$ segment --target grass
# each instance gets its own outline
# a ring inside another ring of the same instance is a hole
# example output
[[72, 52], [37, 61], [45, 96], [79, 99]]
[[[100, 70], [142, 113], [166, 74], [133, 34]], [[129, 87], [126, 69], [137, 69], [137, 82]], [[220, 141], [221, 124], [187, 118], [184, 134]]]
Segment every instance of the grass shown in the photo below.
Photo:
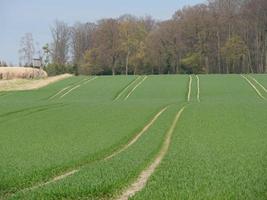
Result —
[[187, 89], [187, 81], [188, 77], [187, 76], [179, 75], [169, 75], [167, 76], [150, 76], [139, 87], [132, 95], [128, 100], [131, 101], [144, 101], [163, 102], [171, 104], [174, 103], [184, 103], [187, 97], [186, 95]]
[[[209, 105], [202, 103], [201, 106], [197, 105], [193, 105], [187, 109], [180, 121], [173, 138], [171, 149], [166, 157], [143, 191], [136, 195], [133, 199], [266, 199], [266, 182], [267, 178], [266, 147], [266, 112], [260, 111], [257, 104], [251, 107], [243, 106], [237, 106], [233, 107], [228, 105], [220, 108], [216, 105]], [[255, 116], [255, 108], [259, 112]], [[254, 126], [246, 122], [250, 121]], [[206, 110], [213, 110], [208, 112]]]
[[136, 195], [133, 199], [137, 200], [142, 199], [266, 199], [267, 162], [266, 158], [267, 152], [267, 136], [265, 133], [267, 129], [266, 118], [267, 120], [267, 105], [265, 101], [260, 100], [251, 88], [237, 76], [201, 76], [202, 86], [202, 97], [203, 101], [200, 103], [193, 103], [188, 106], [177, 127], [174, 135], [169, 153], [164, 160], [143, 191]]
[[[265, 133], [267, 129], [267, 101], [260, 98], [252, 87], [239, 75], [200, 75], [200, 95], [201, 103], [197, 101], [197, 78], [192, 75], [191, 101], [187, 102], [188, 85], [189, 79], [187, 75], [167, 75], [165, 76], [150, 76], [134, 90], [127, 100], [123, 100], [143, 78], [133, 82], [138, 77], [134, 76], [99, 77], [87, 84], [82, 84], [87, 77], [72, 77], [38, 90], [3, 93], [0, 97], [0, 198], [9, 199], [92, 199], [113, 198], [133, 182], [140, 173], [144, 169], [153, 161], [163, 142], [166, 132], [170, 126], [176, 113], [183, 105], [187, 106], [179, 121], [172, 138], [170, 149], [160, 165], [152, 176], [143, 190], [135, 195], [132, 199], [266, 199], [267, 161], [267, 137]], [[171, 105], [145, 133], [129, 148], [109, 160], [102, 160], [106, 156], [119, 149], [133, 138], [149, 121], [156, 113], [166, 105]], [[24, 189], [46, 181], [71, 169], [80, 169], [77, 173], [60, 181], [26, 192], [18, 192]], [[64, 88], [69, 86], [74, 87], [80, 84], [81, 86], [62, 98], [57, 97], [51, 100], [48, 99]], [[258, 81], [266, 87], [267, 75], [253, 75]], [[260, 88], [255, 86], [266, 96]]]
[[[40, 182], [48, 180], [52, 177], [67, 170], [101, 159], [106, 155], [129, 141], [160, 108], [170, 102], [160, 101], [150, 102], [146, 100], [141, 100], [137, 102], [120, 101], [112, 102], [117, 93], [133, 80], [134, 77], [128, 77], [101, 77], [83, 86], [61, 99], [57, 98], [49, 101], [49, 98], [65, 87], [70, 85], [75, 86], [87, 77], [73, 77], [54, 84], [39, 90], [33, 91], [14, 92], [11, 96], [0, 99], [3, 108], [0, 115], [0, 129], [3, 130], [0, 134], [1, 157], [0, 166], [0, 183], [1, 187], [0, 194], [4, 195], [8, 193], [12, 193]], [[178, 85], [173, 99], [183, 99], [184, 88]], [[174, 84], [183, 82], [183, 79], [173, 79]], [[163, 87], [159, 81], [154, 87]], [[105, 122], [105, 126], [101, 125]]]
[[267, 99], [267, 80], [265, 76], [263, 75], [251, 75], [253, 76], [249, 76], [250, 80], [252, 80], [252, 82], [256, 85], [258, 89], [261, 93], [263, 97]]
[[110, 198], [115, 195], [118, 189], [123, 189], [125, 184], [129, 184], [139, 173], [142, 169], [150, 163], [159, 149], [165, 136], [165, 133], [171, 122], [179, 107], [173, 106], [160, 116], [157, 122], [133, 145], [126, 151], [123, 152], [109, 160], [105, 161], [104, 160], [84, 166], [77, 174], [73, 176], [43, 188], [38, 189], [32, 192], [27, 192], [23, 194], [19, 194], [12, 199], [39, 199], [45, 197], [47, 199], [51, 199], [55, 198], [54, 193], [58, 199], [66, 197], [70, 199], [80, 199], [84, 198], [89, 199], [93, 199]]

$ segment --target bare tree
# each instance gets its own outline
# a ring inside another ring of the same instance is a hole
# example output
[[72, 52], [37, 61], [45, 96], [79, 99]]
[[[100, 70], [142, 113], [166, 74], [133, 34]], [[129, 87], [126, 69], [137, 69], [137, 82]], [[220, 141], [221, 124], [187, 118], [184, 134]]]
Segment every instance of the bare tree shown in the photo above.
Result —
[[76, 23], [71, 29], [71, 42], [72, 56], [72, 60], [74, 65], [77, 69], [76, 68], [76, 73], [78, 73], [79, 69], [78, 69], [83, 61], [83, 58], [86, 51], [92, 49], [93, 47], [94, 42], [93, 39], [94, 33], [96, 29], [96, 24], [94, 23], [84, 23], [86, 24], [80, 23]]
[[31, 33], [26, 33], [21, 39], [19, 52], [20, 56], [20, 62], [24, 64], [24, 66], [32, 66], [33, 58], [35, 51], [34, 42], [33, 37]]
[[69, 44], [70, 38], [70, 31], [69, 27], [65, 22], [57, 21], [56, 21], [54, 25], [51, 29], [52, 37], [53, 39], [51, 51], [52, 59], [53, 63], [64, 66], [67, 62], [68, 61], [68, 57], [70, 42]]
[[[66, 64], [68, 60], [68, 56], [71, 56], [73, 65], [82, 73], [93, 74], [164, 73], [239, 73], [256, 72], [260, 73], [267, 72], [267, 0], [209, 0], [204, 4], [198, 4], [194, 6], [189, 6], [178, 10], [171, 19], [163, 21], [157, 22], [151, 17], [147, 17], [141, 18], [130, 15], [124, 15], [116, 19], [105, 19], [101, 20], [96, 23], [78, 23], [70, 28], [63, 22], [56, 22], [52, 29], [53, 43], [50, 53], [51, 53], [53, 62], [62, 65]], [[72, 51], [68, 50], [70, 46]]]
[[96, 52], [98, 52], [98, 56], [102, 57], [101, 65], [108, 69], [111, 69], [112, 73], [112, 75], [116, 75], [116, 70], [120, 53], [119, 50], [119, 24], [117, 20], [113, 19], [105, 19], [98, 22], [98, 28], [95, 34], [95, 44]]

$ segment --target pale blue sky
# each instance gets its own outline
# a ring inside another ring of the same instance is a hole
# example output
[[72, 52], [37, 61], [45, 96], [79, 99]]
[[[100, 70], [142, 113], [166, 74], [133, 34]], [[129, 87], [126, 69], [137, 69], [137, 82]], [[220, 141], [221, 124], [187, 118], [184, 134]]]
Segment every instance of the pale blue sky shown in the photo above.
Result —
[[94, 22], [102, 18], [114, 17], [118, 17], [123, 14], [132, 14], [138, 16], [142, 16], [149, 15], [159, 20], [163, 20], [171, 18], [175, 11], [185, 6], [205, 2], [205, 0], [0, 0], [0, 60], [5, 60], [14, 64], [18, 64], [18, 51], [21, 37], [28, 32], [32, 32], [35, 42], [40, 43], [40, 47], [51, 40], [50, 27], [56, 19], [65, 21], [72, 24], [78, 21], [85, 22]]

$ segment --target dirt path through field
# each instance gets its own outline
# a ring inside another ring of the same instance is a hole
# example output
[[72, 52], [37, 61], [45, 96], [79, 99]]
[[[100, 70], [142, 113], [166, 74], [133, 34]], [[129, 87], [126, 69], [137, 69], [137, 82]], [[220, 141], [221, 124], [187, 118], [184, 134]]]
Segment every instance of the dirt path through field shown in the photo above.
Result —
[[166, 154], [169, 148], [171, 140], [172, 135], [179, 119], [181, 115], [185, 108], [184, 106], [177, 114], [173, 122], [166, 135], [165, 141], [164, 142], [156, 158], [150, 166], [146, 169], [142, 171], [136, 181], [127, 188], [122, 194], [122, 195], [117, 198], [117, 200], [127, 200], [138, 192], [142, 190], [145, 186], [148, 180], [155, 170], [159, 165], [162, 160]]
[[145, 76], [135, 87], [131, 90], [125, 98], [124, 100], [127, 100], [138, 87], [149, 77]]
[[127, 86], [122, 90], [114, 100], [115, 101], [119, 99], [123, 94], [125, 91], [126, 91], [133, 85], [142, 77], [140, 76], [139, 76]]
[[260, 98], [265, 99], [265, 98], [261, 93], [256, 87], [248, 78], [243, 75], [241, 75], [250, 85], [256, 92], [259, 96]]

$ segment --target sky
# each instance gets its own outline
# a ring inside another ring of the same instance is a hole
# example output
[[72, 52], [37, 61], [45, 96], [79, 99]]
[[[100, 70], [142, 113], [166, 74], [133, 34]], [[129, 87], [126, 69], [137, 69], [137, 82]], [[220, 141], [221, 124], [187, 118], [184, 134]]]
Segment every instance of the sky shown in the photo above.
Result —
[[0, 60], [4, 60], [15, 65], [19, 62], [19, 56], [18, 51], [20, 47], [20, 39], [28, 32], [32, 33], [35, 43], [39, 43], [40, 47], [45, 44], [51, 42], [51, 37], [50, 28], [56, 20], [64, 21], [71, 25], [76, 22], [95, 22], [100, 19], [105, 18], [116, 18], [124, 14], [132, 14], [136, 16], [145, 16], [149, 15], [158, 20], [163, 20], [170, 19], [175, 12], [177, 10], [186, 6], [206, 2], [203, 0], [0, 0]]

